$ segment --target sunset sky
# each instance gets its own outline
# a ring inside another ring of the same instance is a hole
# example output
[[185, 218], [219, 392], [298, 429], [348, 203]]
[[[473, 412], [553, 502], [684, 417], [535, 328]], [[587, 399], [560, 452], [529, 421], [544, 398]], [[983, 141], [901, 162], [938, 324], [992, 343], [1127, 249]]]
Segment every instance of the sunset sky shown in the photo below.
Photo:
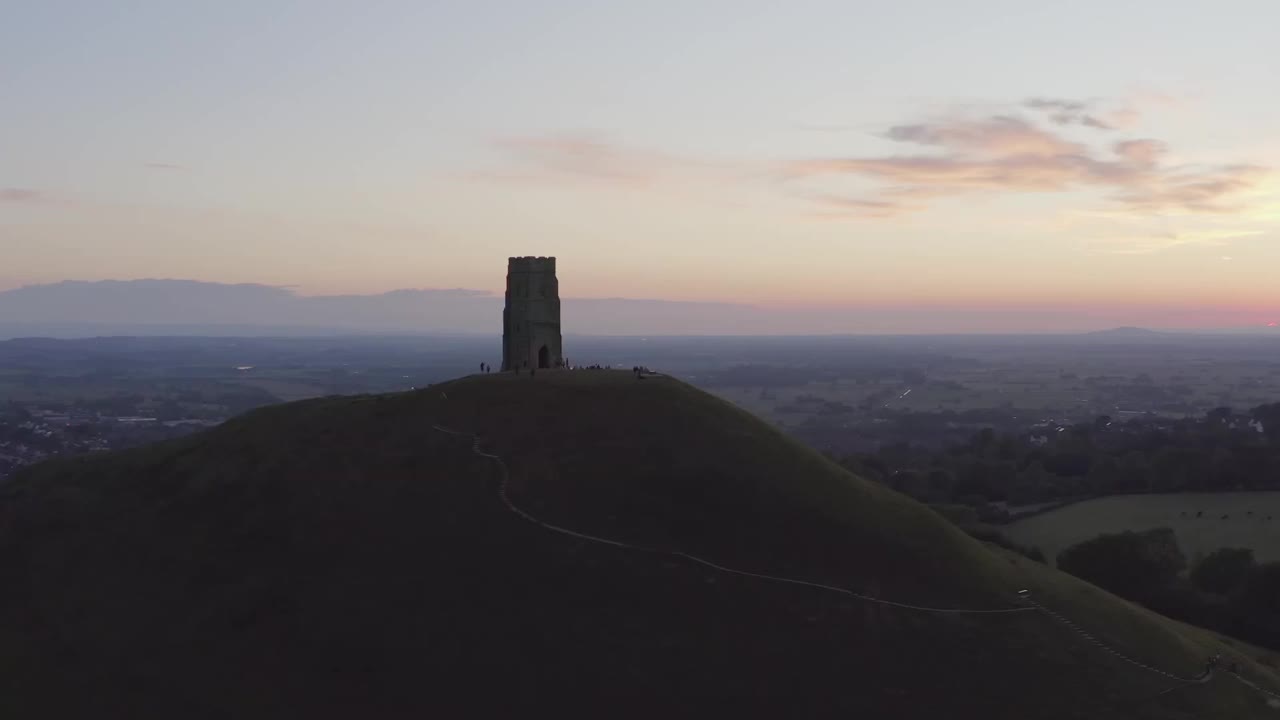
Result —
[[302, 294], [375, 293], [401, 288], [501, 289], [508, 255], [556, 255], [563, 295], [748, 303], [796, 317], [811, 308], [829, 331], [886, 331], [860, 321], [882, 311], [904, 332], [1085, 329], [1120, 324], [1166, 327], [1261, 326], [1280, 317], [1280, 143], [1280, 4], [1273, 0], [1049, 2], [654, 0], [641, 3], [534, 1], [225, 2], [9, 0], [0, 14], [0, 290], [54, 281], [163, 277], [290, 286]]

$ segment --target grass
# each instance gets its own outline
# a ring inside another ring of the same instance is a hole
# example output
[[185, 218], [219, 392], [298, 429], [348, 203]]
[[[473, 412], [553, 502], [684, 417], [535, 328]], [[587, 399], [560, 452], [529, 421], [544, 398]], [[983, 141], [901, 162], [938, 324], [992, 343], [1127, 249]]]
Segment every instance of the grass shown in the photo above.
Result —
[[1015, 522], [1006, 528], [1006, 534], [1021, 544], [1040, 547], [1048, 558], [1053, 558], [1066, 547], [1102, 534], [1165, 527], [1173, 528], [1183, 552], [1191, 559], [1223, 547], [1252, 548], [1258, 562], [1280, 561], [1280, 492], [1239, 492], [1235, 493], [1191, 493], [1115, 496], [1085, 501]]
[[[468, 441], [432, 431], [433, 423], [479, 433], [509, 464], [514, 501], [552, 522], [593, 534], [693, 552], [726, 565], [851, 587], [866, 594], [935, 606], [1002, 607], [1024, 587], [1126, 653], [1181, 674], [1195, 674], [1209, 653], [1233, 650], [1209, 634], [1165, 620], [1056, 571], [975, 542], [920, 504], [851, 475], [733, 405], [671, 379], [635, 380], [627, 371], [469, 377], [414, 393], [319, 399], [257, 410], [210, 432], [146, 449], [42, 465], [0, 490], [0, 565], [13, 592], [0, 593], [0, 716], [344, 717], [504, 716], [516, 713], [627, 716], [679, 715], [1048, 718], [1268, 717], [1263, 701], [1228, 678], [1162, 695], [1168, 682], [1119, 662], [1038, 613], [986, 616], [931, 615], [860, 602], [838, 595], [730, 576], [663, 556], [598, 546], [549, 533], [506, 512], [495, 496], [496, 466], [473, 455]], [[1280, 687], [1270, 669], [1248, 662], [1250, 677]]]

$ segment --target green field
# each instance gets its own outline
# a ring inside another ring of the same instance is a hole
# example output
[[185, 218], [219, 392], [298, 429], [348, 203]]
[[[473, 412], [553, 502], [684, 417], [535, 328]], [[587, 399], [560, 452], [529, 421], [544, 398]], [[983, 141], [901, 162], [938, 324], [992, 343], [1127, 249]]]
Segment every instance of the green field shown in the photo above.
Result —
[[1280, 492], [1237, 492], [1231, 493], [1129, 495], [1102, 498], [1079, 503], [1013, 523], [1007, 527], [1006, 534], [1021, 544], [1039, 547], [1051, 559], [1068, 546], [1105, 533], [1116, 533], [1128, 530], [1138, 531], [1160, 527], [1173, 528], [1183, 553], [1190, 559], [1223, 547], [1240, 547], [1253, 549], [1258, 562], [1280, 561]]

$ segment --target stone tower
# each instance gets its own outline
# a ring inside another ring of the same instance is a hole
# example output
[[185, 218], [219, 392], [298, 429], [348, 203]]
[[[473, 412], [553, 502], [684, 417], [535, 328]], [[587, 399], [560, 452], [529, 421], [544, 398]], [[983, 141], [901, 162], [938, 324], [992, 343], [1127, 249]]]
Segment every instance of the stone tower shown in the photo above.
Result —
[[503, 324], [503, 355], [502, 370], [524, 370], [532, 368], [556, 368], [562, 365], [562, 345], [559, 296], [554, 257], [509, 257]]

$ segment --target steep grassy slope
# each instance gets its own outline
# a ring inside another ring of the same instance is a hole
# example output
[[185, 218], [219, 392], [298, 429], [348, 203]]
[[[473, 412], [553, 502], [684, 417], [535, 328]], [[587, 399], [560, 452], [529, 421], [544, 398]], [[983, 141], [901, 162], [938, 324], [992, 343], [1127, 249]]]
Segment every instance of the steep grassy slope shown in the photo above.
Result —
[[[143, 450], [41, 466], [0, 490], [0, 715], [31, 717], [401, 717], [539, 714], [630, 716], [805, 716], [862, 713], [868, 717], [1107, 718], [1271, 717], [1261, 697], [1224, 674], [1203, 685], [1177, 685], [1116, 659], [1038, 612], [961, 616], [899, 609], [816, 590], [733, 576], [665, 555], [609, 547], [551, 533], [512, 514], [498, 499], [499, 466], [472, 453], [470, 440], [431, 429], [436, 424], [478, 434], [509, 466], [511, 499], [551, 523], [639, 544], [684, 550], [733, 567], [850, 587], [868, 595], [934, 607], [1012, 608], [1022, 587], [1126, 654], [1181, 675], [1194, 675], [1211, 652], [1232, 652], [1205, 633], [1166, 621], [1050, 569], [986, 548], [904, 497], [856, 478], [732, 406], [676, 381], [600, 371], [468, 378], [410, 394], [309, 401], [259, 410], [205, 434]], [[1280, 688], [1268, 669], [1240, 657], [1250, 678]]]

